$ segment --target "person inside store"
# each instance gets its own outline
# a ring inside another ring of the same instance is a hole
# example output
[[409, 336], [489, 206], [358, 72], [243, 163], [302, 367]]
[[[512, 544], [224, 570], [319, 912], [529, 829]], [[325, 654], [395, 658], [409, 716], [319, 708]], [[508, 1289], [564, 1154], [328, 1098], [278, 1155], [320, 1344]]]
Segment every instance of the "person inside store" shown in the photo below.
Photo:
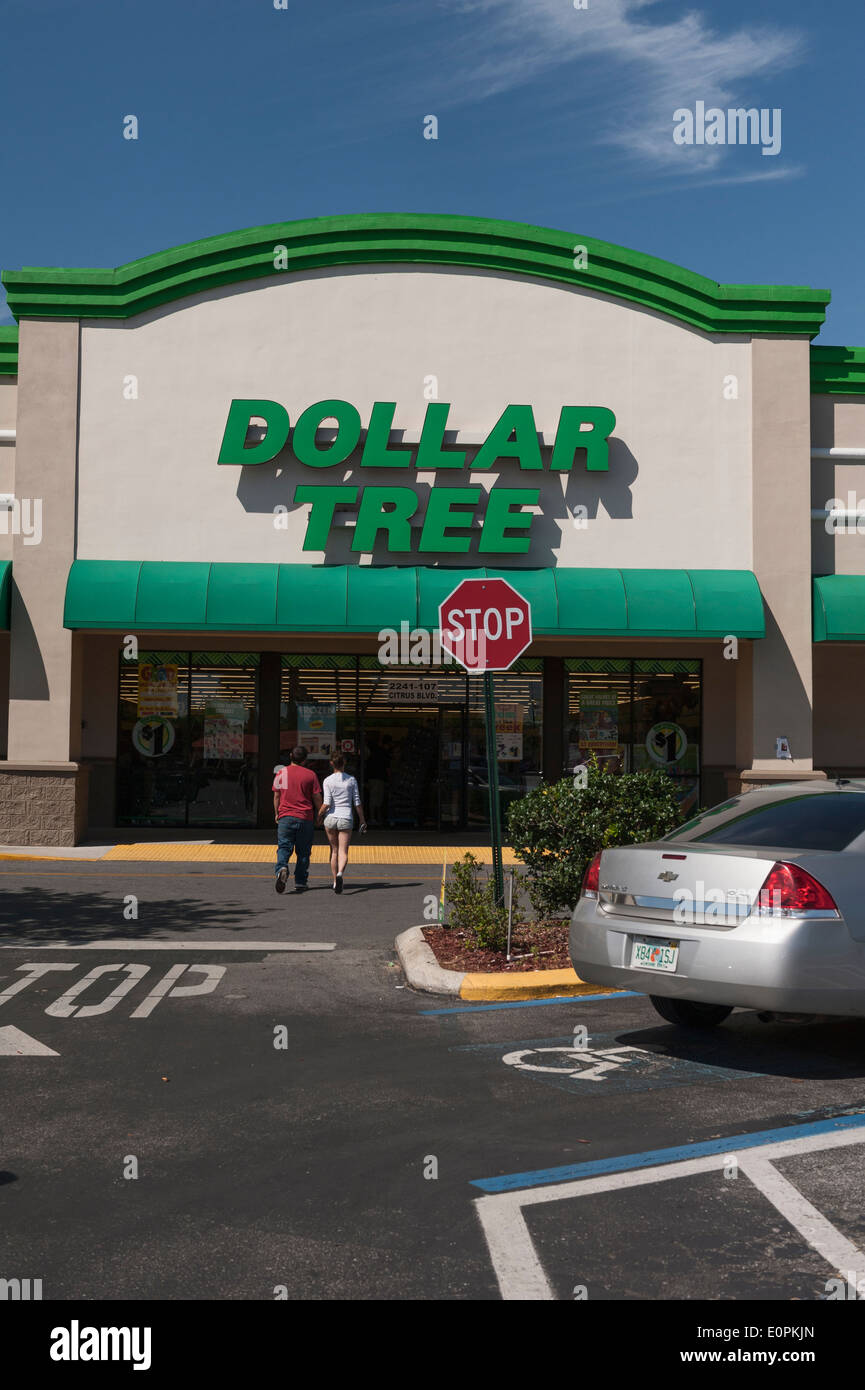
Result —
[[367, 824], [356, 778], [345, 771], [345, 758], [340, 754], [336, 754], [331, 758], [332, 774], [325, 779], [323, 786], [323, 800], [319, 813], [319, 821], [323, 821], [331, 851], [330, 861], [333, 892], [340, 894], [343, 889], [343, 882], [354, 825], [354, 810], [358, 812], [361, 832], [366, 833]]
[[309, 751], [301, 744], [292, 749], [290, 764], [276, 771], [273, 785], [275, 818], [277, 827], [276, 893], [284, 893], [288, 877], [288, 866], [293, 851], [296, 855], [295, 874], [295, 892], [300, 893], [307, 889], [311, 852], [317, 816], [322, 806], [322, 794], [318, 776], [305, 765]]
[[370, 820], [373, 825], [381, 824], [385, 817], [386, 785], [392, 758], [392, 739], [388, 734], [381, 738], [377, 732], [373, 731], [369, 733], [365, 763], [366, 786], [369, 792], [370, 804]]

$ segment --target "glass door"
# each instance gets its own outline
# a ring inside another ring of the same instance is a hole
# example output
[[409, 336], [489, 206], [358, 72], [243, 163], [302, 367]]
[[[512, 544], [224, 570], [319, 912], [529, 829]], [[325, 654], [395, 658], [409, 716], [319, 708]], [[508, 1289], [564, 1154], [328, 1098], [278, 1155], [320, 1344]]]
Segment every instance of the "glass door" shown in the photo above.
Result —
[[466, 766], [465, 749], [466, 724], [465, 706], [439, 706], [438, 827], [439, 831], [462, 827], [465, 823]]

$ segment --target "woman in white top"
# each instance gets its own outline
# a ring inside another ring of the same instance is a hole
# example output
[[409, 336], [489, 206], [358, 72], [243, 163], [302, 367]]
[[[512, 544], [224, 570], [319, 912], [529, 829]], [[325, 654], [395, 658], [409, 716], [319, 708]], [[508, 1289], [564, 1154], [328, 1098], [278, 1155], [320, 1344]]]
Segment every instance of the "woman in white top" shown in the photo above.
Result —
[[342, 892], [343, 881], [354, 824], [354, 808], [358, 809], [361, 831], [368, 829], [356, 778], [344, 772], [344, 757], [336, 753], [330, 760], [334, 771], [323, 781], [323, 802], [318, 818], [323, 822], [331, 849], [330, 863], [333, 880], [333, 891], [338, 894]]

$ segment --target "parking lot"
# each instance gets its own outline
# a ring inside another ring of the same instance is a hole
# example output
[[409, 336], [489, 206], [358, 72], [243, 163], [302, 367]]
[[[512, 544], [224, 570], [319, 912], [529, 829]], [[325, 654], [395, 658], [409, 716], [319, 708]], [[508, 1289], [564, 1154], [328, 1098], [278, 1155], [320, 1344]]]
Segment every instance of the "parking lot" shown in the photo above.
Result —
[[[394, 935], [417, 922], [438, 875], [429, 865], [364, 866], [351, 873], [339, 900], [316, 869], [306, 896], [277, 898], [265, 867], [31, 864], [10, 861], [1, 866], [0, 1055], [9, 1115], [0, 1162], [5, 1278], [42, 1279], [44, 1299], [228, 1299], [319, 1298], [820, 1300], [840, 1295], [832, 1280], [865, 1279], [860, 1173], [865, 1139], [865, 1024], [766, 1025], [742, 1010], [712, 1034], [691, 1036], [662, 1023], [645, 997], [628, 993], [516, 1004], [474, 1005], [412, 993], [395, 961]], [[123, 917], [132, 895], [138, 917]]]

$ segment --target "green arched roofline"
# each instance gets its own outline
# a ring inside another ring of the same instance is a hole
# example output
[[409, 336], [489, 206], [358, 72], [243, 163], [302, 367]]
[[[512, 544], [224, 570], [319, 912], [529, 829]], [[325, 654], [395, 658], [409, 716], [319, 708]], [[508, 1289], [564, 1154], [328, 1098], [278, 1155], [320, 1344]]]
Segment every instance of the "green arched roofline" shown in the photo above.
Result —
[[225, 285], [324, 267], [407, 264], [461, 267], [538, 277], [638, 304], [706, 332], [716, 334], [763, 334], [816, 336], [823, 322], [830, 291], [799, 286], [721, 284], [668, 262], [595, 239], [515, 222], [452, 215], [383, 213], [324, 217], [248, 229], [190, 243], [145, 257], [114, 269], [27, 268], [2, 273], [9, 306], [15, 317], [86, 318], [127, 318], [177, 299]]

